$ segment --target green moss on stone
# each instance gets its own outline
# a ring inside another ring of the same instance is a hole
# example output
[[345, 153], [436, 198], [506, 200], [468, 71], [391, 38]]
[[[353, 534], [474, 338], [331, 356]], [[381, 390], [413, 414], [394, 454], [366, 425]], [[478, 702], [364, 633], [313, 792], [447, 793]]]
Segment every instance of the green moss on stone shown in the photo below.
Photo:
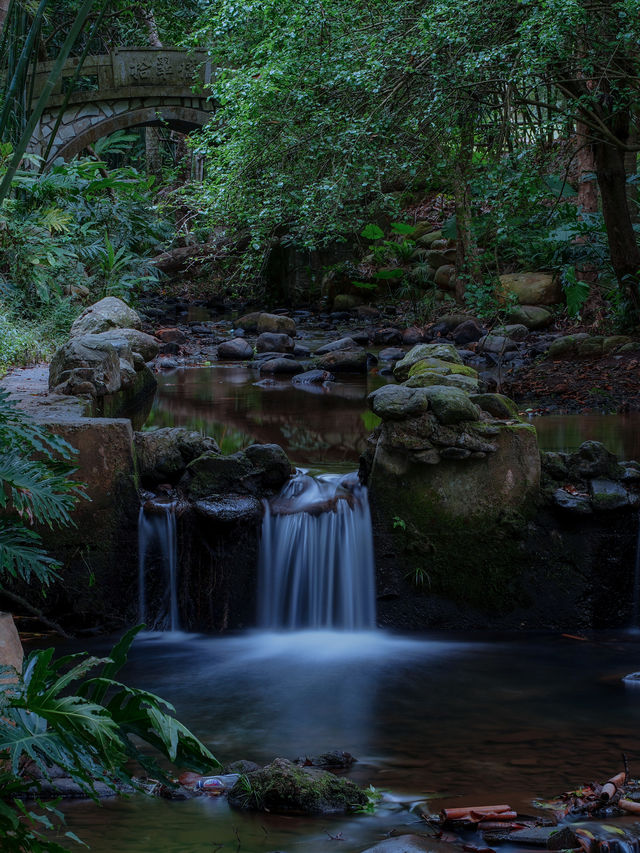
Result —
[[478, 379], [478, 375], [476, 370], [463, 364], [458, 364], [451, 362], [447, 362], [441, 359], [433, 358], [427, 358], [415, 363], [409, 370], [409, 378], [427, 372], [438, 371], [446, 375], [451, 373], [463, 375]]
[[277, 759], [269, 765], [240, 778], [229, 793], [229, 803], [238, 808], [281, 814], [318, 814], [343, 813], [363, 808], [368, 802], [367, 795], [354, 783], [348, 779], [340, 778], [329, 772], [314, 767], [300, 767], [285, 759]]

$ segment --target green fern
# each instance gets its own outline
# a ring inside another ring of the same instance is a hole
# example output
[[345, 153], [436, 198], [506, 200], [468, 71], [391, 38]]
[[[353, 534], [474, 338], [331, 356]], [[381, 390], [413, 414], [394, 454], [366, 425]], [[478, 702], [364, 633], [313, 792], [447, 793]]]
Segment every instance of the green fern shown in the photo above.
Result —
[[43, 550], [40, 535], [32, 528], [35, 524], [51, 528], [72, 523], [70, 514], [76, 502], [83, 494], [81, 487], [69, 477], [73, 470], [70, 463], [76, 452], [64, 439], [50, 434], [18, 408], [5, 390], [0, 389], [0, 509], [2, 516], [0, 523], [0, 574], [14, 578], [20, 578], [28, 582], [35, 578], [40, 584], [48, 584], [56, 575], [57, 563]]

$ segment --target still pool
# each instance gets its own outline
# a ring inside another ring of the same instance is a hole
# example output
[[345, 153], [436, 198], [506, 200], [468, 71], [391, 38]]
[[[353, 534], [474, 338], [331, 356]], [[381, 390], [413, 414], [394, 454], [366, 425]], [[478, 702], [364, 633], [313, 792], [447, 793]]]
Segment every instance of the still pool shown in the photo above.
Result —
[[[354, 853], [381, 839], [389, 830], [418, 831], [425, 826], [410, 810], [412, 804], [427, 799], [435, 812], [443, 806], [503, 802], [529, 814], [534, 810], [531, 802], [594, 780], [603, 780], [620, 770], [624, 751], [635, 775], [640, 764], [637, 733], [640, 722], [640, 690], [623, 685], [622, 676], [640, 668], [640, 639], [632, 635], [594, 635], [584, 639], [555, 636], [525, 638], [447, 635], [406, 637], [375, 631], [350, 634], [337, 632], [257, 633], [211, 637], [192, 635], [148, 635], [136, 641], [124, 676], [129, 683], [155, 691], [175, 704], [179, 717], [199, 735], [223, 763], [243, 758], [265, 763], [277, 756], [292, 758], [340, 748], [359, 758], [349, 775], [359, 783], [387, 793], [376, 814], [325, 818], [280, 817], [266, 814], [247, 815], [231, 810], [223, 797], [177, 802], [150, 800], [140, 795], [95, 806], [89, 802], [64, 804], [70, 826], [99, 853], [166, 853], [211, 853], [216, 850], [254, 853], [337, 850]], [[108, 647], [97, 644], [90, 651], [102, 654]]]

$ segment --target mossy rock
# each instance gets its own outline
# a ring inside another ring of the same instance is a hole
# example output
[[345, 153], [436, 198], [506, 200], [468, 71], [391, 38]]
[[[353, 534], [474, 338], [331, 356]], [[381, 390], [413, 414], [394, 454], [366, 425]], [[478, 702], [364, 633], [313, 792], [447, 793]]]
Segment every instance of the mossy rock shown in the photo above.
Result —
[[443, 375], [458, 374], [477, 379], [478, 375], [476, 370], [471, 367], [458, 363], [449, 362], [439, 358], [427, 358], [415, 363], [409, 370], [409, 378], [424, 373], [431, 372], [435, 370], [440, 371]]
[[296, 814], [311, 815], [338, 814], [361, 809], [368, 804], [367, 795], [352, 781], [338, 777], [327, 771], [314, 767], [299, 767], [287, 760], [278, 758], [269, 765], [241, 777], [231, 790], [228, 797], [230, 805], [237, 808], [279, 814]]
[[422, 389], [425, 396], [429, 402], [429, 407], [433, 412], [440, 423], [445, 424], [455, 424], [467, 421], [479, 421], [480, 414], [478, 408], [471, 402], [467, 393], [458, 388], [436, 385]]
[[427, 370], [413, 376], [406, 381], [405, 386], [411, 388], [423, 388], [438, 385], [449, 387], [457, 388], [468, 393], [473, 393], [478, 391], [478, 380], [471, 376], [454, 373], [444, 374], [438, 370]]
[[191, 499], [196, 500], [212, 495], [243, 491], [243, 482], [253, 471], [253, 466], [243, 451], [228, 456], [207, 452], [191, 462], [187, 467], [184, 477]]
[[518, 411], [518, 408], [514, 401], [504, 395], [495, 393], [488, 393], [486, 394], [475, 394], [470, 397], [471, 401], [493, 417], [499, 420], [514, 420], [521, 421]]
[[445, 362], [449, 364], [456, 364], [461, 365], [463, 362], [456, 349], [453, 345], [444, 343], [438, 344], [418, 344], [411, 349], [402, 360], [397, 363], [394, 368], [394, 375], [400, 382], [408, 378], [411, 367], [418, 362], [427, 359], [437, 359]]
[[556, 339], [552, 342], [547, 353], [548, 358], [562, 358], [569, 357], [577, 353], [578, 344], [586, 340], [590, 337], [587, 333], [575, 333], [577, 334], [563, 336]]
[[403, 420], [411, 416], [426, 412], [429, 406], [429, 401], [425, 394], [417, 389], [412, 389], [402, 385], [385, 385], [368, 395], [369, 406], [376, 415], [384, 420]]

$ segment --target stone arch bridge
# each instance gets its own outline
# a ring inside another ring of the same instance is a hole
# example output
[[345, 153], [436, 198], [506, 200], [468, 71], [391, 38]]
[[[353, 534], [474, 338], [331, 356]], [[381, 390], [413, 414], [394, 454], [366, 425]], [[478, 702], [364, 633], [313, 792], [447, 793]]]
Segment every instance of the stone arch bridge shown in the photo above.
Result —
[[[215, 107], [207, 98], [206, 85], [211, 79], [211, 65], [205, 52], [190, 54], [178, 49], [123, 48], [106, 55], [90, 56], [85, 59], [76, 86], [68, 99], [59, 127], [55, 130], [60, 111], [65, 103], [66, 92], [76, 71], [78, 60], [73, 58], [68, 61], [36, 129], [29, 147], [29, 151], [45, 157], [48, 165], [58, 158], [69, 159], [100, 138], [119, 130], [143, 126], [161, 126], [187, 133], [204, 126]], [[33, 95], [34, 101], [38, 98], [54, 63], [47, 62], [37, 65]], [[55, 131], [55, 138], [48, 154], [49, 141]]]

